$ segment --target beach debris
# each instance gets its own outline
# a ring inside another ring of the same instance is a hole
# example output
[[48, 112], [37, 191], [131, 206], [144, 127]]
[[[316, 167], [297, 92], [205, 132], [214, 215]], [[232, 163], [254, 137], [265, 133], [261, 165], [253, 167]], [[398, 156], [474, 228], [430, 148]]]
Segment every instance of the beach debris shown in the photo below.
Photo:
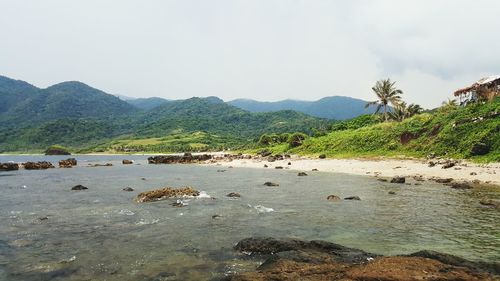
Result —
[[134, 162], [133, 160], [123, 159], [122, 162], [122, 164], [126, 165], [131, 164], [135, 163]]
[[19, 164], [15, 163], [0, 163], [0, 171], [7, 171], [18, 170], [19, 168]]
[[232, 192], [228, 194], [225, 196], [233, 198], [238, 198], [242, 196], [240, 194], [235, 192]]
[[300, 172], [299, 171], [298, 176], [307, 176], [309, 175], [305, 172]]
[[264, 184], [265, 186], [274, 187], [279, 186], [279, 184], [278, 183], [270, 182], [265, 182]]
[[405, 183], [405, 177], [399, 176], [395, 176], [397, 177], [393, 177], [390, 182], [393, 183], [397, 183], [401, 184]]
[[350, 197], [345, 197], [344, 200], [361, 200], [360, 197], [356, 196], [348, 196]]
[[131, 187], [126, 187], [121, 190], [129, 192], [131, 192], [135, 190]]
[[67, 158], [69, 159], [61, 160], [58, 163], [60, 168], [72, 168], [72, 167], [77, 165], [77, 160], [74, 158]]
[[334, 195], [330, 195], [325, 198], [329, 201], [341, 201], [341, 198], [338, 196]]
[[45, 161], [41, 161], [39, 162], [27, 162], [22, 164], [26, 170], [35, 170], [44, 169], [55, 168], [51, 162]]
[[200, 195], [200, 192], [196, 190], [191, 187], [174, 188], [168, 187], [143, 192], [137, 195], [136, 200], [138, 202], [148, 202], [157, 201], [170, 198], [194, 197]]
[[72, 190], [76, 190], [77, 191], [82, 190], [86, 190], [89, 188], [85, 186], [79, 184], [79, 185], [74, 186], [70, 189]]

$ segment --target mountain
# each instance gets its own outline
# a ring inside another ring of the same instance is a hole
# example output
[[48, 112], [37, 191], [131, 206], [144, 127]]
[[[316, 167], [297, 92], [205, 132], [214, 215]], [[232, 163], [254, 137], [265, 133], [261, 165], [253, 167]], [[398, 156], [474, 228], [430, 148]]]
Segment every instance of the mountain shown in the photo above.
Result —
[[[22, 83], [18, 83], [16, 87], [10, 87], [5, 95], [19, 97], [14, 102], [10, 102], [0, 113], [0, 121], [11, 123], [21, 126], [26, 123], [30, 124], [65, 118], [107, 118], [128, 115], [138, 111], [135, 107], [118, 98], [80, 82], [72, 81], [57, 84], [45, 89], [33, 89]], [[11, 81], [0, 81], [0, 88], [4, 89], [7, 85], [12, 84]]]
[[[126, 99], [125, 101], [134, 106], [140, 109], [145, 110], [149, 110], [156, 107], [161, 105], [169, 101], [169, 100], [157, 97], [152, 97], [150, 98], [146, 98]], [[124, 100], [123, 97], [122, 100]]]
[[0, 101], [1, 99], [0, 108], [0, 114], [4, 113], [14, 106], [23, 101], [31, 96], [36, 94], [39, 90], [38, 88], [24, 81], [11, 79], [7, 77], [0, 75]]
[[331, 96], [315, 101], [285, 100], [274, 102], [263, 102], [247, 99], [238, 99], [230, 101], [227, 103], [251, 112], [269, 112], [281, 110], [293, 110], [305, 113], [317, 117], [338, 120], [343, 120], [353, 118], [365, 114], [370, 114], [374, 112], [374, 107], [372, 107], [365, 109], [366, 101], [349, 97], [339, 96]]

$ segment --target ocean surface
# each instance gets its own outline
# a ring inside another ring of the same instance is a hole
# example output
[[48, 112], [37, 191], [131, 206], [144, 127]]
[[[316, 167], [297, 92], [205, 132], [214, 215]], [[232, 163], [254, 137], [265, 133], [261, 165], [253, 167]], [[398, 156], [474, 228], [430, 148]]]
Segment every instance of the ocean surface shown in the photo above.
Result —
[[[404, 185], [379, 182], [374, 177], [306, 171], [310, 176], [300, 177], [292, 170], [229, 168], [227, 163], [217, 166], [189, 165], [147, 165], [147, 156], [76, 156], [79, 166], [69, 169], [56, 168], [47, 170], [0, 172], [0, 280], [216, 280], [227, 274], [253, 269], [261, 263], [236, 252], [232, 248], [241, 239], [254, 236], [287, 237], [305, 239], [320, 239], [371, 252], [390, 255], [411, 253], [424, 249], [440, 251], [469, 259], [492, 262], [500, 260], [500, 210], [481, 206], [478, 201], [484, 197], [500, 199], [500, 192], [494, 189], [455, 190], [440, 184], [424, 182], [420, 185]], [[198, 198], [185, 201], [186, 207], [173, 207], [174, 199], [150, 203], [135, 203], [134, 198], [140, 192], [168, 186], [173, 187], [191, 186], [215, 198]], [[48, 160], [55, 164], [68, 156], [14, 156], [2, 155], [0, 162], [14, 161], [19, 162]], [[332, 194], [342, 197], [359, 196], [361, 201], [329, 202], [326, 197]], [[80, 184], [90, 189], [82, 191], [71, 191], [71, 187]], [[224, 196], [231, 192], [239, 192], [242, 198], [232, 199]], [[88, 167], [88, 164], [102, 164], [112, 162], [112, 167]], [[135, 160], [134, 165], [121, 165], [122, 158]], [[262, 184], [267, 181], [279, 183], [280, 187], [267, 187]], [[121, 191], [125, 187], [135, 188], [133, 192]]]

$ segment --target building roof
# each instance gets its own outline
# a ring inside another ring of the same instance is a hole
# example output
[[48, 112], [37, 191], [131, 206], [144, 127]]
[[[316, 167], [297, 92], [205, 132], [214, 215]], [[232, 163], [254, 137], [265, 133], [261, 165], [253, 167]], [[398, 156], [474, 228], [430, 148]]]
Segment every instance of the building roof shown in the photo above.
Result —
[[500, 80], [500, 75], [492, 75], [494, 76], [490, 76], [482, 78], [476, 82], [469, 86], [461, 89], [459, 89], [454, 92], [454, 96], [458, 96], [462, 94], [466, 93], [470, 91], [478, 88], [479, 86], [486, 85], [490, 84], [499, 80]]

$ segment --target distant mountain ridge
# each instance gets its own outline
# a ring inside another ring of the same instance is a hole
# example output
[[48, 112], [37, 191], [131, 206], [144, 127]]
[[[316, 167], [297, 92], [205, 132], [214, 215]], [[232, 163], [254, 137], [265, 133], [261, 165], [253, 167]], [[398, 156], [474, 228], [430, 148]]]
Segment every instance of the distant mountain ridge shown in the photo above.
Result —
[[269, 112], [283, 110], [295, 110], [312, 116], [329, 119], [340, 120], [350, 119], [365, 114], [370, 114], [376, 111], [374, 107], [365, 108], [366, 101], [349, 97], [339, 96], [329, 96], [316, 101], [285, 100], [274, 102], [264, 102], [248, 99], [238, 99], [227, 102], [230, 104], [245, 110], [252, 112]]

